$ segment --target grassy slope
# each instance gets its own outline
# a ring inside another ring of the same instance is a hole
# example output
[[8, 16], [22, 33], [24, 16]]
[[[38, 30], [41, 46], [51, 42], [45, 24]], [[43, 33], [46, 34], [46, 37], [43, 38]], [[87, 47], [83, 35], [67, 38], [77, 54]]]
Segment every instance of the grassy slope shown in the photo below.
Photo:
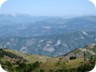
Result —
[[38, 55], [31, 55], [25, 54], [15, 51], [7, 49], [4, 49], [4, 51], [8, 52], [12, 52], [11, 53], [16, 55], [22, 57], [30, 62], [40, 61], [41, 62], [46, 62], [47, 59], [52, 57]]
[[[29, 64], [30, 63], [33, 63], [37, 61], [42, 62], [42, 65], [41, 63], [39, 68], [44, 70], [45, 72], [49, 72], [50, 69], [54, 70], [61, 69], [65, 68], [64, 66], [66, 65], [66, 68], [72, 68], [77, 68], [82, 65], [84, 64], [84, 58], [83, 57], [74, 59], [72, 60], [66, 59], [66, 56], [65, 57], [63, 56], [58, 57], [54, 58], [46, 56], [36, 55], [31, 55], [19, 53], [19, 52], [7, 49], [3, 49], [3, 51], [8, 52], [15, 55], [19, 57], [23, 57], [22, 58], [27, 60]], [[66, 55], [68, 56], [70, 56], [71, 53], [71, 55], [74, 54], [81, 54], [82, 52], [82, 50], [78, 49], [77, 49], [73, 51]], [[85, 49], [93, 51], [96, 53], [96, 45], [92, 46], [94, 45], [90, 46], [88, 46], [83, 49]], [[2, 58], [1, 59], [5, 60], [3, 59], [11, 61], [11, 57], [6, 57], [6, 56]], [[35, 71], [39, 69], [37, 69], [34, 71], [32, 72], [37, 72]], [[89, 54], [89, 51], [85, 51], [88, 52]], [[14, 68], [16, 66], [15, 64]]]
[[[69, 68], [74, 68], [75, 66], [75, 68], [81, 65], [81, 62], [82, 64], [84, 59], [83, 58], [79, 58], [74, 60], [68, 60], [64, 58], [64, 56], [59, 57], [55, 58], [52, 58], [47, 56], [33, 55], [29, 55], [20, 53], [12, 50], [6, 49], [4, 49], [5, 52], [9, 52], [16, 55], [20, 57], [22, 57], [27, 60], [28, 60], [28, 63], [33, 63], [37, 61], [42, 62], [41, 66], [40, 64], [40, 69], [42, 69], [46, 72], [47, 72], [51, 69], [55, 70], [56, 68], [59, 69], [63, 67], [65, 65]], [[58, 64], [59, 61], [61, 57], [61, 59], [62, 59], [60, 63]], [[7, 58], [6, 60], [8, 60]], [[4, 59], [3, 58], [3, 60], [4, 60]]]

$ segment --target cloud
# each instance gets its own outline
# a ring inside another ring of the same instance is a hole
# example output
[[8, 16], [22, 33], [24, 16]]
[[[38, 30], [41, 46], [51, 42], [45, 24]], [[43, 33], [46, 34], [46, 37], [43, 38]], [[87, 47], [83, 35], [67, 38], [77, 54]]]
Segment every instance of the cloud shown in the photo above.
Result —
[[1, 7], [1, 6], [8, 0], [0, 0], [0, 9]]
[[89, 0], [92, 4], [96, 7], [96, 0]]

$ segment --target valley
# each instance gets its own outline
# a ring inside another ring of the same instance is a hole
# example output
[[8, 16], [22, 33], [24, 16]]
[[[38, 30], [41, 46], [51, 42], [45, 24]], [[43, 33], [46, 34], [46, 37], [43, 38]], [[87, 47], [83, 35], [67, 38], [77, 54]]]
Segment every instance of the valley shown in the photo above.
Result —
[[12, 15], [5, 15], [1, 14], [0, 17], [0, 48], [8, 48], [12, 50], [15, 50], [22, 53], [35, 54], [51, 56], [55, 57], [58, 56], [63, 55], [77, 48], [81, 48], [87, 45], [91, 44], [96, 43], [96, 16], [85, 16], [69, 18], [57, 17], [34, 17], [27, 15], [21, 15], [17, 14], [15, 17]]
[[9, 72], [84, 72], [92, 70], [94, 68], [96, 60], [96, 16], [85, 16], [68, 18], [60, 17], [34, 17], [27, 15], [18, 15], [12, 16], [14, 15], [10, 15], [4, 14], [6, 15], [1, 14], [0, 17], [0, 64], [2, 64], [2, 67]]

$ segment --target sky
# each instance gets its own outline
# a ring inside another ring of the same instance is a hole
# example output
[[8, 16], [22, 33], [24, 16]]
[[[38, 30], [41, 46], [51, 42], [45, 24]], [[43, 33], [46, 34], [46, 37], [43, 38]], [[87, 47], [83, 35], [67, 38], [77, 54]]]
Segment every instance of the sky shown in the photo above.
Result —
[[14, 13], [26, 14], [34, 16], [74, 16], [89, 15], [96, 15], [96, 9], [95, 7], [92, 3], [87, 0], [8, 0], [8, 1], [4, 3], [0, 9], [0, 14], [16, 14]]

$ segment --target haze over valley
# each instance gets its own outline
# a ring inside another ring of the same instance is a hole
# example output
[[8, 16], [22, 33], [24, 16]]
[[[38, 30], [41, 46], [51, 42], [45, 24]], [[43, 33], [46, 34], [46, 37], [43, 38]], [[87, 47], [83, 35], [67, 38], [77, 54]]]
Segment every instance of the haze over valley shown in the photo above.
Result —
[[63, 55], [77, 48], [80, 48], [86, 46], [86, 45], [96, 43], [96, 16], [85, 16], [69, 18], [57, 17], [44, 17], [38, 16], [40, 17], [34, 17], [27, 15], [22, 15], [18, 14], [14, 16], [15, 15], [6, 15], [2, 14], [1, 16], [0, 14], [0, 48], [8, 48], [14, 50], [16, 50], [23, 53], [34, 54], [46, 55], [51, 56], [58, 56]]

